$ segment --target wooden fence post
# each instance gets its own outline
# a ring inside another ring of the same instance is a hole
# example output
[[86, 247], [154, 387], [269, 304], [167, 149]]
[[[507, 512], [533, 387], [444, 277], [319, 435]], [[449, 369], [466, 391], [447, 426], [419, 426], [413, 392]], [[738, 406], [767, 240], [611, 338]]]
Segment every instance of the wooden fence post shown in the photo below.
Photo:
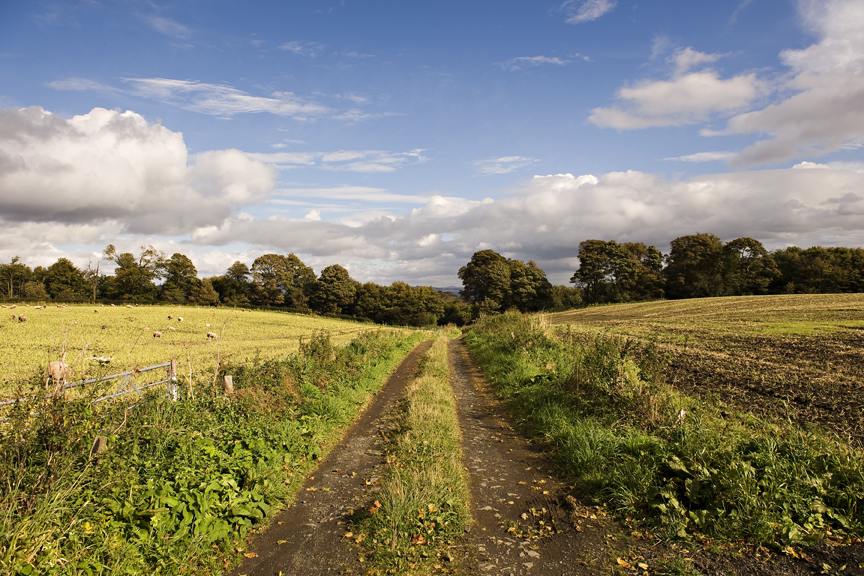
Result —
[[178, 399], [178, 391], [176, 382], [177, 380], [177, 372], [176, 359], [171, 359], [170, 363], [169, 372], [169, 377], [170, 381], [169, 385], [169, 389], [172, 399], [175, 403]]

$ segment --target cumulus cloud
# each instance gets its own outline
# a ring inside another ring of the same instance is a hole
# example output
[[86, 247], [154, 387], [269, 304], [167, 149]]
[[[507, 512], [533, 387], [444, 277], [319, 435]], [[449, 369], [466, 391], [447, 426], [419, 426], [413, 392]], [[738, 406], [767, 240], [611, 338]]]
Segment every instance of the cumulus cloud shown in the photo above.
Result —
[[548, 64], [562, 66], [571, 62], [568, 60], [563, 60], [557, 57], [539, 56], [531, 57], [516, 57], [498, 64], [503, 70], [518, 71], [527, 68], [536, 67]]
[[538, 159], [520, 156], [508, 156], [491, 159], [481, 160], [474, 161], [474, 164], [477, 171], [482, 174], [507, 174], [526, 167], [538, 161]]
[[617, 0], [568, 0], [560, 7], [568, 13], [566, 23], [575, 24], [597, 20], [604, 15], [614, 9], [617, 4]]
[[864, 3], [857, 0], [801, 0], [799, 4], [804, 24], [820, 37], [819, 42], [800, 50], [787, 50], [781, 53], [781, 60], [792, 72], [785, 86], [794, 95], [762, 109], [740, 114], [730, 120], [726, 133], [769, 133], [771, 137], [759, 141], [742, 151], [735, 163], [745, 166], [776, 163], [803, 156], [820, 156], [846, 148], [856, 148], [864, 145], [864, 57]]
[[7, 222], [51, 222], [70, 225], [82, 225], [95, 222], [122, 222], [123, 230], [133, 233], [180, 234], [207, 224], [221, 221], [229, 216], [236, 205], [264, 200], [275, 185], [276, 169], [235, 150], [208, 151], [190, 158], [182, 136], [129, 111], [122, 113], [99, 108], [67, 120], [37, 107], [0, 110], [0, 218]]
[[490, 248], [511, 257], [537, 260], [556, 282], [565, 283], [575, 268], [579, 241], [595, 238], [648, 242], [667, 250], [669, 241], [678, 236], [698, 232], [712, 232], [727, 240], [742, 236], [759, 238], [770, 248], [790, 245], [864, 245], [860, 221], [864, 213], [864, 173], [829, 167], [821, 169], [784, 169], [706, 175], [680, 180], [635, 171], [607, 173], [599, 176], [562, 174], [537, 177], [502, 199], [478, 201], [432, 195], [424, 205], [402, 214], [385, 214], [360, 222], [315, 221], [311, 219], [233, 217], [222, 224], [194, 232], [192, 242], [207, 246], [229, 245], [241, 239], [263, 250], [293, 251], [315, 261], [353, 262], [365, 279], [390, 282], [398, 278], [413, 282], [454, 283], [455, 272], [479, 249]]
[[706, 121], [716, 113], [730, 115], [745, 109], [755, 100], [769, 91], [769, 85], [752, 73], [738, 75], [724, 80], [715, 69], [708, 68], [697, 70], [692, 69], [717, 61], [722, 55], [698, 52], [689, 47], [676, 51], [667, 61], [674, 69], [668, 80], [644, 80], [618, 90], [616, 97], [620, 104], [607, 108], [595, 108], [588, 120], [601, 128], [614, 128], [620, 130], [628, 130], [652, 127], [678, 126]]

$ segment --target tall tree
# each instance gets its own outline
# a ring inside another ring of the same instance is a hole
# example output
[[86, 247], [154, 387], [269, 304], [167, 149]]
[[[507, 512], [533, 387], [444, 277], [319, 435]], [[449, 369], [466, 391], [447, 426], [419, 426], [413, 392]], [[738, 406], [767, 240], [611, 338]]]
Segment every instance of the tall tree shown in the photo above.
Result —
[[306, 308], [306, 293], [315, 281], [315, 277], [313, 269], [306, 265], [292, 252], [288, 257], [276, 254], [269, 254], [261, 256], [254, 261], [251, 270], [255, 287], [254, 298], [257, 303], [271, 305], [280, 305], [284, 304], [294, 308]]
[[462, 280], [463, 288], [460, 293], [465, 300], [476, 305], [483, 305], [491, 311], [500, 311], [507, 302], [510, 292], [510, 267], [506, 258], [490, 249], [486, 249], [475, 253], [469, 262], [459, 270], [458, 277]]
[[17, 295], [23, 297], [23, 287], [25, 283], [31, 280], [32, 270], [27, 266], [20, 262], [20, 256], [14, 256], [9, 264], [4, 264], [0, 265], [0, 281], [2, 281], [7, 297], [11, 298]]
[[348, 271], [340, 265], [332, 265], [323, 269], [318, 278], [314, 283], [310, 291], [310, 302], [312, 309], [318, 312], [338, 314], [351, 306], [354, 301], [359, 283], [350, 278]]
[[726, 256], [727, 291], [732, 294], [741, 295], [766, 294], [772, 281], [779, 276], [780, 272], [773, 258], [759, 241], [748, 237], [742, 237], [726, 243], [723, 249]]
[[704, 233], [679, 237], [672, 241], [667, 266], [664, 271], [667, 281], [667, 296], [674, 299], [725, 295], [727, 291], [724, 275], [725, 270], [723, 246], [721, 240], [716, 235]]
[[118, 298], [128, 301], [150, 301], [155, 300], [158, 293], [154, 280], [158, 279], [166, 259], [165, 254], [158, 251], [152, 246], [142, 246], [141, 255], [137, 258], [131, 253], [118, 253], [113, 245], [108, 245], [103, 253], [107, 260], [114, 261], [117, 265], [111, 285], [112, 297]]
[[170, 259], [163, 261], [162, 272], [165, 280], [161, 288], [161, 299], [173, 302], [184, 302], [188, 299], [193, 289], [200, 288], [200, 282], [197, 277], [197, 270], [192, 261], [186, 256], [180, 253], [174, 253]]
[[71, 261], [66, 258], [60, 258], [53, 264], [47, 268], [47, 273], [44, 283], [47, 291], [53, 299], [64, 301], [74, 301], [86, 299], [88, 288], [82, 273]]
[[222, 276], [218, 276], [211, 279], [212, 285], [219, 295], [221, 301], [228, 304], [237, 305], [248, 303], [251, 290], [251, 285], [249, 281], [249, 277], [251, 273], [247, 265], [239, 261], [235, 261]]

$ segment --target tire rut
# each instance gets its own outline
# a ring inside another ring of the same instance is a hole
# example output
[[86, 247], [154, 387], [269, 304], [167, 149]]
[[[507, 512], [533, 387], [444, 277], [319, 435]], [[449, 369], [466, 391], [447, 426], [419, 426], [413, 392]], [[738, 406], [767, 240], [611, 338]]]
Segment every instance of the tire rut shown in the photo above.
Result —
[[471, 508], [474, 521], [458, 564], [469, 573], [510, 576], [596, 574], [610, 561], [611, 548], [607, 547], [605, 526], [600, 509], [582, 505], [569, 494], [570, 488], [555, 475], [553, 463], [526, 438], [514, 430], [505, 408], [483, 376], [461, 339], [452, 339], [450, 343], [451, 382], [455, 392], [463, 436], [464, 463], [470, 477]]
[[416, 373], [420, 358], [433, 345], [431, 339], [417, 345], [406, 357], [343, 438], [308, 477], [293, 503], [274, 517], [268, 528], [253, 538], [247, 553], [256, 555], [246, 558], [241, 565], [227, 573], [231, 576], [251, 575], [272, 576], [277, 574], [313, 576], [346, 573], [362, 574], [363, 570], [359, 554], [360, 549], [345, 540], [345, 525], [355, 510], [360, 507], [378, 490], [376, 477], [383, 464], [382, 444], [386, 441], [380, 432], [387, 427], [386, 418], [402, 396], [406, 385]]

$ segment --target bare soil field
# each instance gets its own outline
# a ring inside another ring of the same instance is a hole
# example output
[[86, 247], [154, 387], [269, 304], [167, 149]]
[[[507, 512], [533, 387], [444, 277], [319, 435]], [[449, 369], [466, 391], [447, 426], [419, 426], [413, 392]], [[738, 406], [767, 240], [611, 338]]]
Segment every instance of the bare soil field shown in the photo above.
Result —
[[549, 316], [552, 324], [569, 324], [655, 343], [670, 359], [669, 382], [686, 393], [703, 397], [715, 397], [746, 411], [792, 420], [800, 425], [819, 424], [860, 446], [864, 437], [864, 294], [794, 295], [717, 298], [602, 306]]

